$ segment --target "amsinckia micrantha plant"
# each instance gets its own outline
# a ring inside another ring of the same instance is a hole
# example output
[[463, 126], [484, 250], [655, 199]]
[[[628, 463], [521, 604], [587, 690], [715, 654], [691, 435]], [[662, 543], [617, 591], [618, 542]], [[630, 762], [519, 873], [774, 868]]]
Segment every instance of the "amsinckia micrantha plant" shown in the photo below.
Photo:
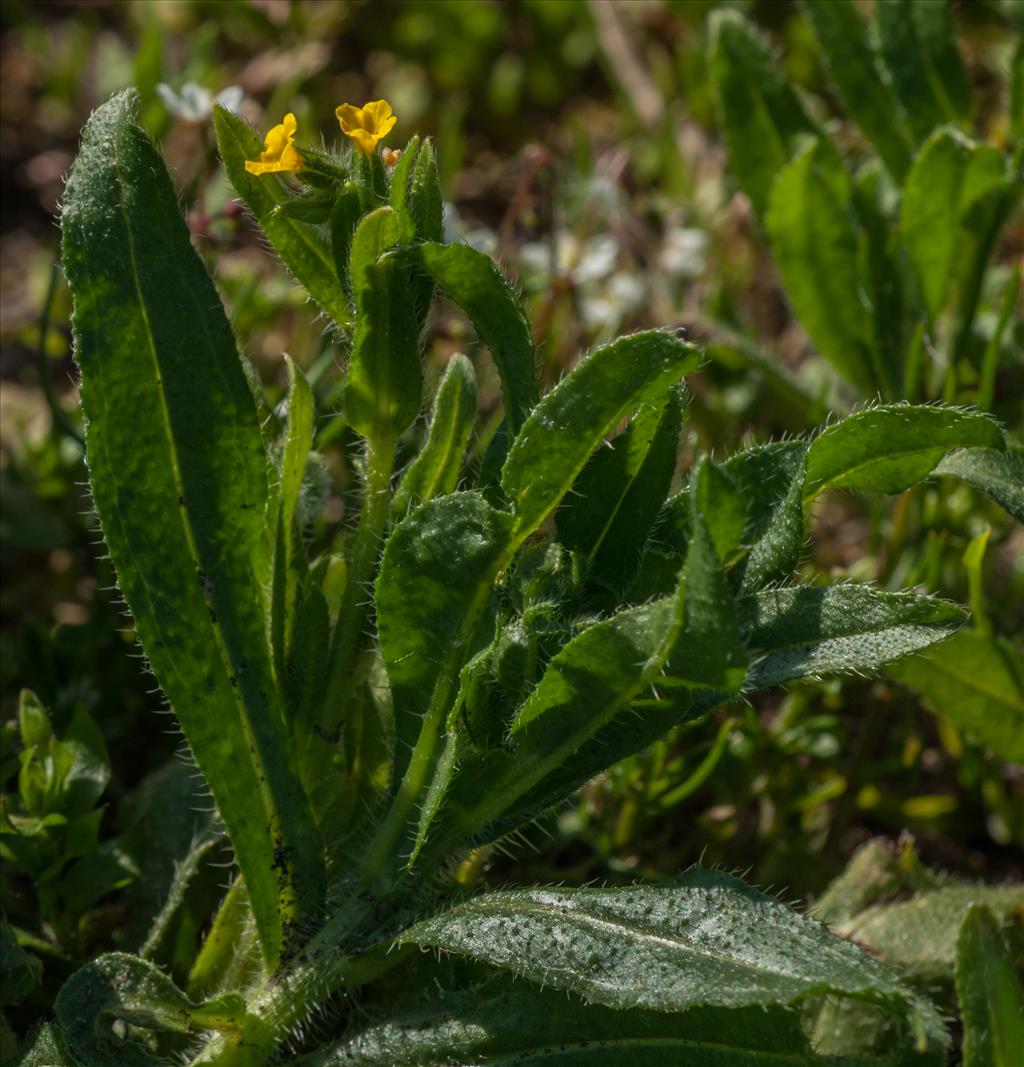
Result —
[[[538, 396], [530, 327], [514, 291], [487, 256], [442, 239], [442, 201], [433, 147], [413, 137], [391, 170], [362, 142], [338, 155], [296, 147], [305, 164], [287, 177], [249, 172], [261, 139], [235, 115], [218, 109], [215, 125], [227, 176], [286, 267], [322, 309], [348, 348], [344, 417], [364, 444], [362, 512], [339, 536], [336, 557], [309, 558], [299, 514], [315, 438], [315, 396], [301, 369], [290, 362], [286, 429], [270, 441], [212, 281], [192, 248], [167, 171], [121, 93], [90, 118], [63, 203], [64, 265], [75, 296], [74, 331], [94, 502], [140, 641], [210, 790], [237, 861], [237, 874], [187, 972], [172, 982], [156, 953], [103, 955], [69, 979], [37, 1044], [47, 1062], [108, 1066], [169, 1061], [255, 1066], [279, 1057], [308, 1064], [559, 1063], [744, 1063], [761, 1053], [815, 1062], [801, 1019], [824, 997], [857, 1003], [889, 1020], [889, 1046], [923, 1062], [942, 1062], [947, 1037], [937, 1012], [882, 965], [812, 920], [720, 873], [695, 869], [666, 884], [619, 889], [515, 889], [466, 897], [450, 874], [456, 859], [527, 824], [590, 778], [683, 721], [700, 721], [719, 703], [805, 675], [871, 670], [952, 634], [965, 614], [949, 602], [851, 585], [789, 585], [802, 549], [808, 505], [828, 487], [896, 493], [925, 478], [950, 449], [1007, 447], [998, 424], [972, 411], [899, 405], [864, 410], [811, 438], [756, 447], [721, 462], [699, 458], [686, 487], [670, 496], [685, 405], [684, 377], [698, 368], [701, 353], [668, 331], [640, 332], [593, 351], [546, 396]], [[414, 459], [395, 469], [425, 406], [420, 334], [436, 288], [464, 310], [500, 372], [505, 419], [477, 464], [466, 460], [477, 408], [474, 363], [456, 355], [432, 396], [430, 426]]]

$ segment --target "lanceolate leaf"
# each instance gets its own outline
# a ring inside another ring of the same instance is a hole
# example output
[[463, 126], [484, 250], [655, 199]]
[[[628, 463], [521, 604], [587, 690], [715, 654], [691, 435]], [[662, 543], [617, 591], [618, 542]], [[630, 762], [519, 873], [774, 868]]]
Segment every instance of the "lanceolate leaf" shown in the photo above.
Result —
[[724, 469], [736, 484], [746, 505], [748, 521], [744, 536], [750, 552], [736, 564], [733, 574], [741, 592], [749, 592], [789, 579], [797, 565], [805, 538], [802, 494], [808, 444], [800, 441], [771, 443], [736, 454], [723, 464]]
[[[418, 1010], [378, 1023], [328, 1049], [300, 1061], [301, 1067], [386, 1067], [413, 1062], [421, 1067], [442, 1067], [449, 1064], [523, 1065], [527, 1067], [610, 1067], [635, 1063], [648, 1067], [740, 1067], [745, 1064], [811, 1067], [820, 1061], [812, 1053], [795, 1012], [777, 1009], [695, 1009], [682, 1014], [637, 1009], [615, 1011], [584, 1004], [575, 997], [553, 996], [501, 976], [480, 987], [437, 996]], [[843, 1067], [861, 1067], [850, 1060]]]
[[780, 173], [771, 188], [766, 223], [771, 248], [781, 274], [790, 303], [822, 356], [847, 380], [869, 394], [887, 387], [873, 339], [872, 310], [864, 297], [858, 257], [858, 238], [852, 211], [850, 183], [836, 149], [824, 140], [811, 140]]
[[956, 269], [957, 252], [963, 245], [962, 223], [969, 209], [983, 197], [1006, 183], [1006, 161], [1002, 153], [992, 146], [976, 144], [954, 128], [944, 127], [935, 132], [921, 148], [908, 175], [902, 203], [902, 231], [909, 258], [919, 277], [926, 305], [933, 316], [942, 311], [951, 279]]
[[955, 451], [945, 456], [934, 469], [934, 473], [954, 475], [973, 487], [986, 493], [995, 500], [1020, 523], [1024, 524], [1024, 446], [1010, 442], [1005, 452], [990, 448], [973, 448]]
[[935, 127], [945, 122], [964, 122], [970, 113], [970, 85], [955, 41], [949, 2], [919, 3], [914, 0], [879, 0], [874, 10], [881, 51], [895, 91], [903, 106], [908, 123], [918, 141], [924, 140]]
[[697, 1006], [734, 1007], [789, 1005], [820, 995], [850, 996], [898, 1011], [910, 1005], [921, 1026], [931, 1024], [935, 1013], [898, 982], [894, 976], [853, 945], [833, 935], [820, 925], [726, 874], [697, 869], [671, 885], [579, 890], [533, 889], [485, 893], [409, 928], [401, 941], [465, 955], [511, 971], [541, 985], [564, 990], [610, 1008], [680, 1012]]
[[392, 520], [398, 521], [415, 505], [453, 491], [457, 484], [477, 412], [477, 383], [472, 364], [464, 355], [456, 354], [449, 362], [437, 390], [428, 434], [419, 452], [402, 476], [391, 503]]
[[1024, 653], [1010, 641], [968, 629], [958, 634], [940, 647], [888, 667], [888, 673], [918, 693], [932, 710], [983, 743], [1001, 758], [1024, 766]]
[[709, 64], [733, 170], [741, 187], [763, 218], [772, 182], [791, 157], [801, 136], [816, 133], [815, 128], [807, 116], [795, 91], [776, 64], [768, 44], [755, 27], [737, 11], [718, 8], [709, 18], [711, 48]]
[[882, 65], [868, 36], [866, 24], [858, 12], [852, 0], [803, 0], [802, 7], [823, 52], [828, 71], [847, 112], [876, 147], [883, 161], [896, 181], [901, 183], [910, 164], [911, 138], [904, 124], [903, 115], [888, 79], [888, 73]]
[[330, 243], [325, 233], [315, 226], [274, 210], [292, 199], [278, 175], [249, 175], [245, 169], [245, 160], [257, 158], [263, 147], [261, 138], [244, 120], [221, 107], [214, 107], [214, 126], [225, 169], [236, 191], [251, 212], [286, 267], [319, 305], [339, 324], [350, 323], [351, 311], [336, 269]]
[[425, 242], [396, 253], [396, 258], [423, 271], [468, 315], [482, 342], [487, 346], [498, 369], [504, 394], [506, 415], [513, 434], [517, 433], [538, 398], [531, 329], [518, 298], [490, 258], [466, 245], [445, 245], [432, 242]]
[[947, 452], [959, 448], [986, 448], [1001, 451], [1005, 446], [1003, 432], [995, 421], [977, 412], [949, 408], [901, 405], [889, 405], [861, 411], [824, 430], [812, 443], [808, 452], [804, 495], [805, 503], [826, 489], [844, 488], [886, 493], [900, 493], [929, 475]]
[[883, 593], [859, 585], [840, 585], [829, 587], [800, 586], [760, 592], [741, 603], [742, 621], [746, 643], [753, 660], [747, 684], [749, 688], [761, 688], [805, 676], [871, 670], [942, 640], [954, 632], [964, 621], [966, 613], [955, 604], [906, 593]]
[[352, 287], [358, 314], [344, 392], [345, 413], [353, 427], [383, 452], [387, 450], [419, 414], [422, 395], [422, 376], [418, 340], [419, 326], [412, 303], [406, 273], [401, 264], [383, 254], [399, 240], [399, 223], [393, 208], [381, 207], [365, 216], [354, 233], [350, 254]]
[[272, 585], [272, 638], [279, 681], [284, 685], [286, 661], [292, 650], [299, 604], [300, 586], [308, 569], [302, 542], [298, 508], [304, 474], [313, 438], [315, 413], [312, 392], [301, 369], [286, 356], [289, 380], [288, 413], [287, 430], [281, 462], [279, 485], [270, 497], [267, 524], [273, 538], [271, 579]]
[[316, 913], [323, 889], [323, 861], [305, 798], [288, 762], [288, 745], [266, 631], [261, 576], [267, 573], [261, 521], [267, 496], [266, 461], [255, 409], [228, 323], [206, 271], [191, 246], [165, 166], [145, 136], [132, 122], [133, 98], [126, 92], [115, 97], [91, 117], [67, 191], [63, 220], [65, 267], [75, 299], [75, 354], [81, 371], [91, 485], [109, 549], [144, 649], [177, 716], [227, 826], [248, 885], [268, 962], [277, 961], [287, 925]]
[[514, 505], [516, 537], [523, 538], [540, 525], [570, 489], [592, 452], [623, 418], [642, 404], [655, 398], [699, 364], [699, 352], [666, 332], [650, 331], [628, 336], [591, 353], [537, 405], [517, 436], [502, 472], [502, 486]]
[[644, 407], [608, 448], [599, 448], [590, 459], [555, 515], [562, 544], [580, 553], [588, 566], [590, 583], [606, 591], [625, 589], [637, 570], [642, 549], [675, 472], [682, 415], [682, 398], [673, 390], [663, 404]]
[[472, 650], [463, 646], [489, 597], [497, 571], [509, 554], [511, 517], [490, 507], [479, 493], [460, 493], [434, 499], [401, 522], [387, 542], [376, 587], [377, 627], [391, 688], [396, 728], [396, 778], [400, 778], [438, 684], [454, 687], [455, 677], [445, 677], [445, 670], [458, 672]]
[[983, 904], [1002, 920], [1024, 906], [1024, 886], [985, 886], [957, 885], [921, 892], [911, 900], [892, 904], [881, 904], [861, 912], [849, 921], [836, 926], [836, 932], [853, 940], [887, 962], [922, 977], [948, 981], [956, 956], [957, 936], [962, 921], [973, 904]]
[[1024, 981], [991, 910], [980, 903], [969, 908], [960, 929], [957, 945], [956, 981], [961, 1016], [964, 1026], [963, 1053], [964, 1067], [1011, 1067], [1019, 1060], [1024, 1044]]

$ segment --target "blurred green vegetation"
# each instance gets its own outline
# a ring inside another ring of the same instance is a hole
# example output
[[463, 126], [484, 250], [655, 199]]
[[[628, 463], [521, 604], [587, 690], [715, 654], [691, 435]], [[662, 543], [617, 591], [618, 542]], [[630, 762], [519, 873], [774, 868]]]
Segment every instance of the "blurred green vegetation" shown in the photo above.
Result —
[[[588, 346], [644, 326], [679, 325], [708, 348], [709, 361], [691, 383], [690, 444], [713, 452], [806, 429], [851, 403], [791, 315], [749, 204], [728, 173], [706, 66], [706, 16], [716, 5], [740, 8], [773, 37], [786, 71], [851, 158], [863, 150], [824, 78], [807, 23], [789, 2], [513, 0], [187, 2], [183, 0], [43, 4], [7, 0], [2, 11], [2, 492], [2, 717], [14, 719], [22, 687], [37, 692], [61, 737], [85, 714], [97, 720], [111, 755], [101, 838], [108, 840], [132, 823], [128, 792], [172, 754], [179, 742], [136, 659], [89, 508], [70, 350], [70, 298], [56, 267], [55, 215], [80, 128], [92, 107], [126, 84], [140, 87], [143, 125], [162, 142], [194, 234], [272, 399], [283, 397], [285, 351], [309, 371], [322, 412], [335, 405], [343, 355], [233, 203], [215, 153], [208, 113], [211, 97], [237, 86], [238, 109], [263, 132], [292, 110], [307, 145], [336, 136], [334, 106], [386, 97], [400, 119], [390, 143], [398, 147], [415, 131], [438, 145], [449, 230], [494, 255], [525, 292], [548, 385]], [[719, 730], [694, 748], [683, 729], [588, 786], [577, 804], [538, 825], [527, 847], [473, 856], [459, 874], [463, 880], [581, 881], [668, 877], [697, 860], [747, 869], [755, 882], [786, 886], [794, 898], [817, 894], [868, 836], [913, 831], [926, 861], [990, 881], [1020, 872], [1024, 850], [1024, 774], [933, 715], [895, 681], [813, 683], [719, 712]], [[1024, 629], [1024, 533], [998, 507], [965, 487], [891, 499], [823, 498], [808, 551], [827, 572], [896, 588], [914, 585], [980, 606], [994, 631], [1011, 637]], [[1011, 138], [1012, 1], [978, 0], [953, 7], [974, 96], [976, 135], [999, 145]], [[343, 492], [327, 499], [316, 533], [326, 538], [344, 513], [350, 439], [340, 420], [320, 427], [318, 442]], [[53, 923], [22, 879], [4, 875], [4, 906], [11, 921], [53, 939]], [[429, 321], [434, 371], [474, 341], [465, 321], [451, 309]], [[1020, 436], [1024, 362], [1009, 360], [995, 381], [994, 411]], [[1019, 210], [1004, 231], [986, 307], [997, 307], [1010, 266], [1024, 255], [1024, 221]], [[56, 951], [88, 953], [118, 939], [114, 920]], [[497, 409], [497, 389], [483, 378], [483, 421]], [[988, 530], [981, 561], [963, 554]], [[1023, 327], [1015, 314], [1008, 345], [1020, 344]]]

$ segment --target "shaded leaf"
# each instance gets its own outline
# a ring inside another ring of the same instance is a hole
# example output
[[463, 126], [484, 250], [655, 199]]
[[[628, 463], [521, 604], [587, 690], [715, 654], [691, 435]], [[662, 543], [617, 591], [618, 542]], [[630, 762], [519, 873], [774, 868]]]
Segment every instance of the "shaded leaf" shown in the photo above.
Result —
[[134, 98], [122, 92], [93, 114], [63, 202], [64, 264], [74, 296], [75, 356], [81, 372], [91, 486], [111, 556], [145, 652], [176, 714], [228, 828], [249, 887], [268, 961], [278, 959], [286, 924], [319, 908], [324, 880], [322, 855], [304, 795], [288, 761], [288, 745], [267, 636], [261, 578], [267, 572], [261, 520], [267, 498], [266, 461], [255, 405], [238, 358], [231, 330], [206, 269], [193, 248], [164, 164], [145, 135], [132, 121]]
[[792, 156], [801, 137], [816, 132], [795, 91], [775, 61], [768, 43], [751, 23], [736, 10], [718, 8], [709, 17], [710, 56], [709, 65], [732, 167], [738, 182], [760, 215], [764, 215], [773, 181]]
[[869, 395], [887, 386], [874, 343], [872, 310], [865, 297], [858, 256], [858, 239], [853, 212], [851, 186], [840, 159], [831, 143], [811, 139], [779, 173], [771, 189], [766, 220], [769, 241], [791, 305], [820, 353], [847, 380]]
[[741, 603], [743, 630], [752, 661], [747, 685], [754, 690], [805, 676], [871, 670], [948, 637], [962, 624], [966, 612], [952, 603], [907, 593], [886, 593], [853, 584], [828, 587], [803, 586], [759, 592]]
[[963, 1067], [1011, 1067], [1019, 1061], [1024, 1045], [1024, 980], [1013, 960], [992, 911], [982, 904], [974, 904], [966, 911], [957, 940], [956, 983], [961, 1017], [964, 1026], [963, 1047]]
[[1024, 657], [1018, 647], [1008, 640], [966, 629], [941, 646], [887, 667], [887, 673], [919, 694], [930, 709], [983, 743], [999, 757], [1024, 766]]
[[888, 170], [898, 182], [902, 182], [910, 163], [911, 141], [899, 103], [892, 89], [888, 75], [867, 32], [867, 26], [851, 0], [803, 0], [801, 8], [812, 28], [823, 54], [827, 70], [847, 112], [877, 149]]

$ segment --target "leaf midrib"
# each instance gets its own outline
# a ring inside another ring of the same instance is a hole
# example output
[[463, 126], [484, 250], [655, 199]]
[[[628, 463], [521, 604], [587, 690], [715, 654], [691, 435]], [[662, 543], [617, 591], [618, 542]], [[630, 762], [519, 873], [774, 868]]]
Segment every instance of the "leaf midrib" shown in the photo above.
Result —
[[[571, 913], [571, 921], [583, 926], [587, 924], [610, 931], [617, 936], [632, 935], [632, 941], [644, 941], [669, 947], [698, 960], [709, 958], [744, 967], [757, 974], [763, 974], [775, 979], [803, 980], [800, 975], [790, 975], [726, 953], [702, 947], [698, 949], [683, 941], [672, 940], [626, 922], [576, 911]], [[486, 895], [478, 898], [472, 911], [496, 914], [513, 918], [524, 913], [534, 913], [545, 917], [554, 916], [559, 923], [568, 920], [565, 910], [554, 904], [548, 904], [524, 894], [517, 905], [515, 912], [501, 911], [502, 899], [491, 901]], [[755, 1003], [790, 1003], [797, 998], [812, 995], [821, 989], [822, 983], [807, 984], [805, 989], [791, 997], [781, 998], [776, 996]], [[870, 995], [872, 987], [865, 987], [858, 990], [842, 990], [847, 996]], [[880, 976], [878, 992], [896, 992], [881, 985], [883, 980]], [[818, 947], [832, 955], [831, 946], [822, 945]], [[691, 1006], [696, 1007], [713, 1002], [694, 1001]], [[462, 915], [470, 914], [470, 909], [465, 908]], [[825, 983], [837, 989], [830, 981]]]
[[[126, 205], [125, 191], [126, 185], [118, 158], [112, 158], [110, 164], [119, 192], [118, 207], [128, 239], [128, 247], [132, 278], [157, 386], [156, 392], [171, 461], [171, 471], [177, 493], [184, 499], [185, 491], [178, 452], [162, 382], [162, 374], [148, 308], [143, 291], [136, 252], [136, 237]], [[269, 779], [240, 690], [232, 688], [233, 702], [252, 762], [264, 808], [272, 818], [277, 816], [276, 805], [268, 784]], [[229, 676], [237, 673], [223, 639], [222, 628], [204, 613], [222, 667]], [[201, 562], [187, 507], [177, 507], [184, 537], [194, 564], [201, 570]], [[158, 618], [143, 567], [137, 566], [137, 572], [147, 593], [154, 614]], [[200, 313], [197, 317], [201, 324], [208, 351], [214, 355], [204, 317]], [[189, 686], [171, 656], [169, 660], [183, 687]], [[185, 288], [195, 304], [193, 289], [185, 280]], [[114, 473], [117, 466], [110, 463], [109, 469]], [[180, 270], [175, 259], [174, 270]]]

